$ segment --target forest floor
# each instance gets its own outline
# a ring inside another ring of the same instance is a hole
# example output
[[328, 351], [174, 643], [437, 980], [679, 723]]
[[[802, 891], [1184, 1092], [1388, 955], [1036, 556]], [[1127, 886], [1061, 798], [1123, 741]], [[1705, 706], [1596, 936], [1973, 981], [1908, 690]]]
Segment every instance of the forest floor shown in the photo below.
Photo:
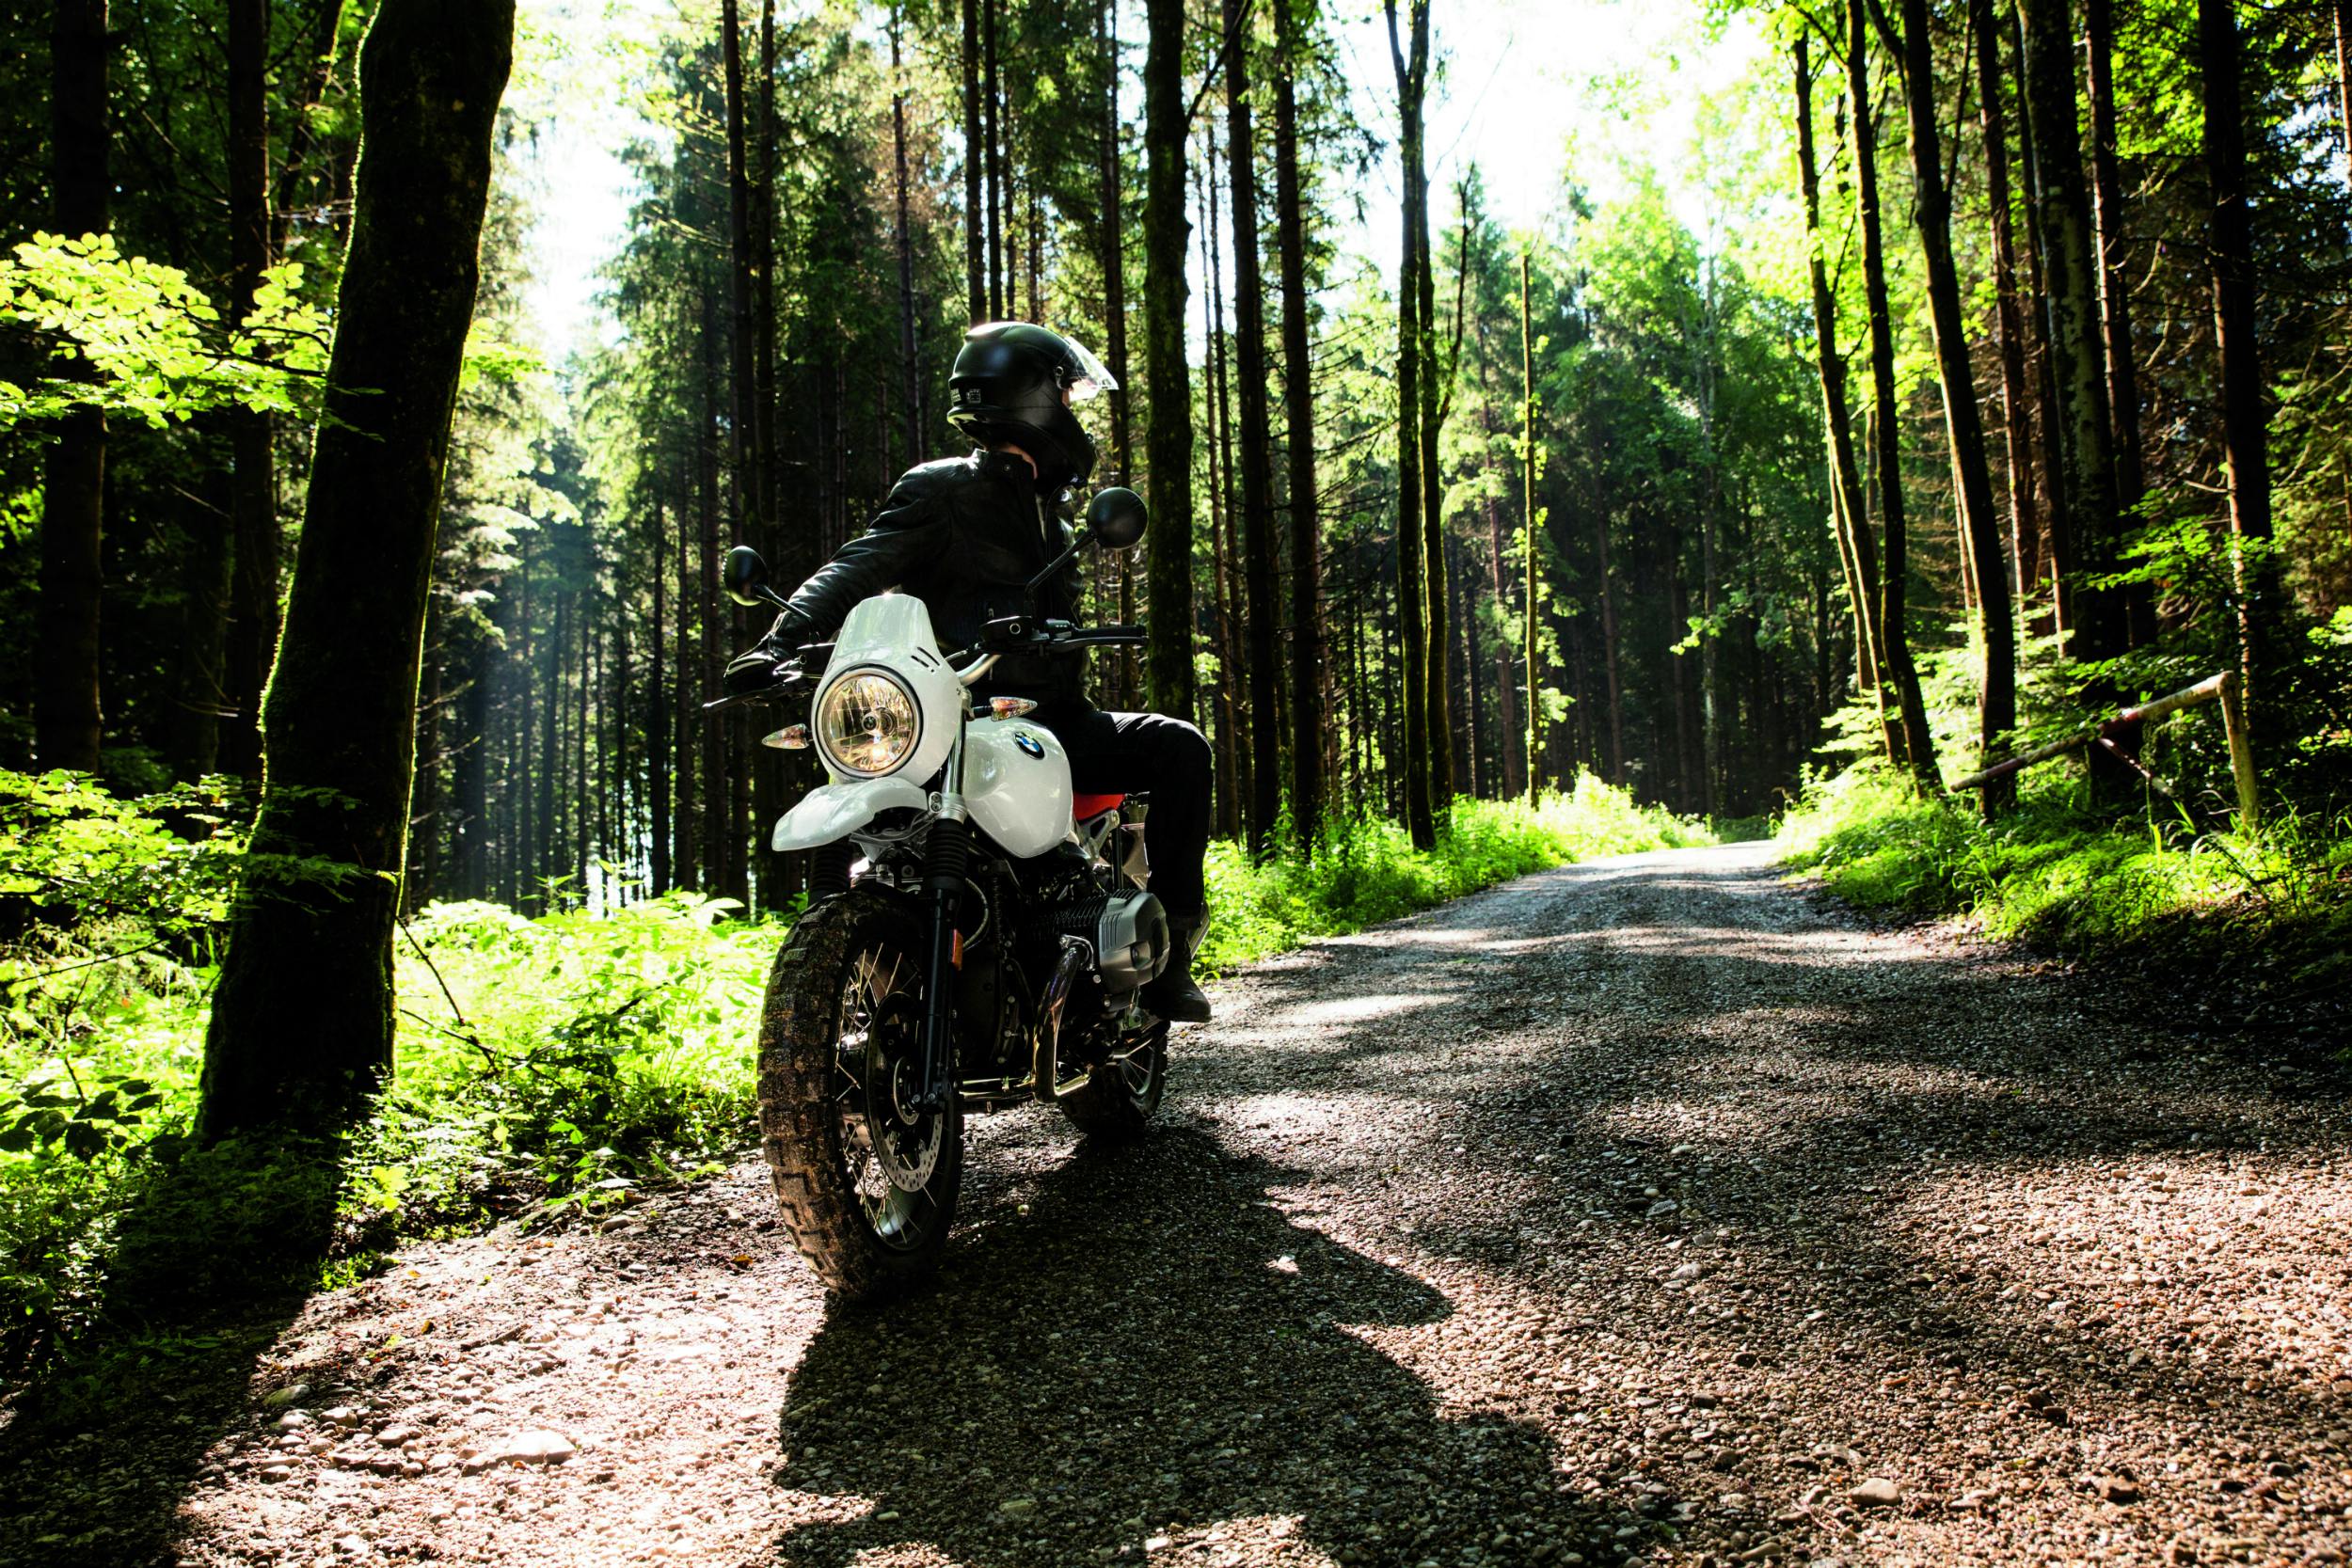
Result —
[[1777, 876], [1763, 845], [1637, 855], [1563, 868], [1251, 967], [1216, 989], [1220, 1021], [1180, 1037], [1164, 1126], [1136, 1148], [1095, 1152], [1035, 1111], [976, 1121], [963, 1218], [937, 1291], [888, 1312], [831, 1311], [776, 1225], [757, 1160], [594, 1226], [410, 1245], [385, 1275], [226, 1337], [205, 1370], [159, 1378], [152, 1399], [74, 1438], [0, 1444], [0, 1558], [11, 1562], [1044, 1565], [1110, 1561], [1200, 1564], [1844, 1563], [2343, 1561], [2352, 1527], [2352, 1102], [2340, 1071], [2215, 1050], [2137, 998], [1923, 927], [1877, 929]]

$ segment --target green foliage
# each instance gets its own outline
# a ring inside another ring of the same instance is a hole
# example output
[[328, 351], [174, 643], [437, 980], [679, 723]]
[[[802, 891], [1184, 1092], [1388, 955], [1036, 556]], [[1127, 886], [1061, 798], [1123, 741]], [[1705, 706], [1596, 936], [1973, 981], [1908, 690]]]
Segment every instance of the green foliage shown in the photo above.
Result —
[[1208, 863], [1210, 924], [1201, 957], [1202, 967], [1213, 973], [1320, 936], [1351, 932], [1527, 873], [1600, 855], [1713, 843], [1709, 830], [1658, 808], [1637, 805], [1629, 794], [1584, 774], [1570, 793], [1546, 795], [1537, 805], [1458, 798], [1436, 848], [1425, 853], [1414, 849], [1403, 827], [1384, 820], [1358, 816], [1332, 823], [1319, 852], [1310, 861], [1291, 852], [1253, 865], [1240, 845], [1225, 840], [1212, 846]]
[[0, 380], [0, 431], [87, 404], [139, 418], [153, 427], [231, 404], [286, 413], [311, 411], [315, 382], [325, 372], [330, 335], [326, 313], [301, 297], [302, 265], [292, 261], [269, 269], [247, 318], [230, 325], [183, 270], [121, 253], [110, 234], [68, 238], [42, 233], [0, 257], [0, 323], [12, 321], [50, 340], [61, 372], [24, 387]]
[[224, 917], [243, 839], [235, 828], [235, 782], [217, 778], [130, 800], [111, 795], [87, 776], [62, 771], [32, 775], [0, 769], [0, 899], [27, 901], [47, 919], [84, 922], [112, 917], [131, 920], [157, 935], [183, 935], [210, 926]]
[[2288, 977], [2296, 986], [2341, 985], [2352, 975], [2352, 897], [2346, 897], [2352, 839], [2291, 816], [2255, 838], [2201, 832], [2174, 808], [2157, 800], [2138, 821], [2092, 809], [2082, 785], [2056, 768], [2032, 776], [2016, 810], [1989, 823], [1963, 800], [1921, 798], [1882, 763], [1869, 762], [1813, 784], [1781, 824], [1777, 839], [1790, 866], [1818, 872], [1832, 892], [1864, 908], [1920, 916], [1964, 916], [1990, 936], [2019, 939], [2074, 954], [2110, 954], [2177, 930], [2184, 921], [2221, 921], [2236, 942], [2284, 928], [2336, 934], [2317, 944], [2312, 971]]

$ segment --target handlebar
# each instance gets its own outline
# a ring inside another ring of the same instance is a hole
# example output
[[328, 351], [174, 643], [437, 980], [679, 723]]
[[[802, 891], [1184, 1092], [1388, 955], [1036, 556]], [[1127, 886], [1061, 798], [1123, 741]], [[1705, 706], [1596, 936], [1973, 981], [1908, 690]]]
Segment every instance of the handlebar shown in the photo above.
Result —
[[989, 653], [1048, 652], [1103, 646], [1140, 645], [1147, 641], [1146, 627], [1136, 624], [1110, 624], [1086, 628], [1065, 621], [1014, 615], [988, 622], [976, 651]]

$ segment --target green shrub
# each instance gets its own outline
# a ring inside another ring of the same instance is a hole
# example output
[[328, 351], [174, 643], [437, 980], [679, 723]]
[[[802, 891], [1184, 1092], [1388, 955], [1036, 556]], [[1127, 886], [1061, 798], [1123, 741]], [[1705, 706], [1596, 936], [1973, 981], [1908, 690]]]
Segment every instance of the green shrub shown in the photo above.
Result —
[[2090, 807], [2078, 782], [2056, 765], [2027, 778], [2015, 810], [1987, 822], [1966, 799], [1922, 799], [1888, 768], [1873, 759], [1810, 784], [1776, 835], [1787, 865], [1819, 873], [1830, 890], [1862, 908], [1967, 919], [1987, 934], [2078, 953], [2112, 951], [2198, 921], [2315, 932], [2346, 920], [2345, 871], [2352, 866], [2352, 841], [2284, 811], [2256, 836], [2201, 832], [2160, 800], [2137, 820]]
[[1207, 867], [1211, 923], [1201, 956], [1202, 967], [1213, 974], [1321, 935], [1348, 933], [1529, 873], [1596, 856], [1716, 842], [1708, 829], [1657, 808], [1635, 805], [1629, 794], [1585, 774], [1569, 792], [1546, 795], [1534, 808], [1520, 801], [1458, 800], [1434, 850], [1417, 851], [1404, 829], [1386, 820], [1353, 817], [1333, 822], [1311, 861], [1291, 849], [1253, 864], [1241, 845], [1224, 840], [1212, 846]]

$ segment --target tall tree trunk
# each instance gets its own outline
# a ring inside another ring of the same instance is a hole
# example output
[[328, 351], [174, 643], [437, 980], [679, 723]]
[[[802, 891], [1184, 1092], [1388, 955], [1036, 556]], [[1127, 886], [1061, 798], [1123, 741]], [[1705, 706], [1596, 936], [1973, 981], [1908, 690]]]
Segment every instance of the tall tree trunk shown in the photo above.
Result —
[[1461, 628], [1462, 683], [1454, 695], [1461, 697], [1466, 721], [1457, 777], [1467, 777], [1467, 793], [1477, 800], [1488, 797], [1487, 773], [1483, 758], [1485, 748], [1483, 717], [1477, 690], [1476, 573], [1449, 573], [1454, 623]]
[[314, 111], [324, 103], [335, 78], [342, 22], [350, 0], [317, 0], [306, 50], [307, 57], [303, 85], [290, 103], [294, 109], [283, 156], [278, 166], [275, 199], [268, 203], [271, 210], [268, 253], [273, 257], [283, 254], [302, 181], [318, 143]]
[[511, 60], [512, 0], [383, 0], [361, 55], [364, 161], [358, 173], [353, 239], [339, 293], [326, 412], [316, 436], [281, 658], [268, 691], [269, 768], [208, 1027], [201, 1127], [208, 1137], [278, 1122], [326, 1127], [347, 1120], [390, 1070], [393, 1036], [392, 930], [401, 893], [413, 764], [421, 650], [451, 418], [475, 294], [495, 119]]
[[[724, 653], [718, 567], [722, 524], [718, 471], [718, 333], [707, 300], [703, 319], [699, 416], [696, 421], [697, 495], [696, 515], [699, 526], [699, 571], [690, 614], [697, 628], [699, 702], [707, 705], [719, 697]], [[726, 724], [719, 713], [700, 710], [701, 839], [706, 890], [731, 896], [735, 852], [731, 847], [729, 769], [726, 765]]]
[[2020, 305], [1999, 48], [2000, 30], [1994, 15], [1994, 0], [1970, 0], [1970, 26], [1977, 39], [1976, 69], [1992, 235], [1996, 303], [1995, 331], [2002, 373], [2004, 428], [2010, 524], [2010, 563], [2019, 602], [2030, 599], [2041, 531], [2028, 408], [2026, 329]]
[[2026, 310], [2027, 372], [2035, 388], [2032, 405], [2037, 456], [2041, 466], [2041, 528], [2034, 568], [2025, 580], [2038, 580], [2045, 570], [2051, 585], [2049, 629], [2058, 636], [2070, 635], [2074, 624], [2074, 582], [2068, 568], [2074, 558], [2072, 543], [2066, 538], [2067, 514], [2062, 499], [2065, 468], [2060, 441], [2057, 383], [2050, 343], [2050, 315], [2046, 307], [2048, 243], [2043, 232], [2040, 162], [2035, 146], [2026, 71], [2026, 47], [2023, 22], [2013, 3], [2004, 8], [2010, 46], [2016, 67], [2018, 104], [2017, 135], [2026, 224], [2024, 250], [2026, 260], [2026, 285], [2034, 307]]
[[[2144, 494], [2139, 397], [2133, 348], [2124, 214], [2119, 162], [2114, 79], [2112, 0], [2086, 0], [2086, 31], [2092, 135], [2093, 211], [2104, 334], [2104, 358], [2115, 468], [2118, 541], [2136, 515]], [[2123, 635], [2130, 646], [2142, 646], [2156, 636], [2154, 596], [2149, 584], [2133, 584], [2116, 590]]]
[[[1413, 250], [1417, 264], [1418, 316], [1422, 344], [1420, 368], [1420, 480], [1427, 651], [1424, 719], [1430, 750], [1428, 791], [1433, 812], [1439, 822], [1449, 821], [1455, 786], [1450, 672], [1453, 641], [1449, 628], [1449, 561], [1444, 522], [1440, 440], [1451, 401], [1455, 352], [1438, 353], [1435, 289], [1436, 258], [1430, 232], [1424, 116], [1414, 142], [1406, 185], [1409, 219], [1417, 231]], [[1416, 0], [1416, 38], [1425, 41], [1428, 24], [1427, 0]], [[1462, 311], [1457, 296], [1453, 349], [1458, 351]]]
[[1888, 704], [1882, 642], [1877, 621], [1880, 594], [1876, 544], [1868, 526], [1863, 483], [1852, 436], [1846, 383], [1846, 365], [1836, 341], [1836, 306], [1828, 279], [1820, 214], [1819, 176], [1813, 135], [1812, 81], [1808, 39], [1801, 33], [1794, 46], [1800, 175], [1804, 207], [1818, 367], [1833, 488], [1832, 522], [1849, 575], [1849, 592], [1852, 598], [1863, 688], [1876, 702], [1883, 752], [1891, 762], [1899, 755]]
[[704, 617], [697, 612], [692, 559], [698, 531], [694, 507], [687, 500], [683, 475], [677, 475], [675, 581], [677, 588], [675, 663], [671, 688], [677, 697], [671, 740], [675, 761], [671, 771], [675, 782], [672, 824], [675, 886], [684, 890], [708, 891], [702, 873], [698, 823], [696, 766], [698, 659], [693, 643], [707, 633]]
[[662, 759], [670, 730], [669, 700], [672, 685], [665, 649], [669, 610], [666, 602], [668, 528], [663, 503], [656, 500], [647, 557], [652, 571], [652, 612], [650, 628], [648, 711], [645, 730], [648, 765], [651, 821], [648, 829], [650, 893], [658, 898], [672, 889], [672, 768]]
[[1410, 55], [1400, 42], [1395, 0], [1384, 1], [1401, 120], [1400, 156], [1405, 174], [1398, 299], [1397, 431], [1398, 461], [1397, 584], [1404, 688], [1405, 812], [1409, 835], [1417, 848], [1432, 848], [1436, 841], [1428, 711], [1430, 651], [1428, 638], [1421, 467], [1423, 455], [1422, 363], [1425, 336], [1421, 317], [1419, 228], [1416, 222], [1415, 197], [1422, 157], [1422, 118], [1427, 70], [1428, 0], [1410, 0]]
[[2120, 514], [2129, 515], [2140, 502], [2143, 488], [2138, 397], [2131, 340], [2127, 261], [2122, 235], [2124, 227], [2112, 58], [2114, 31], [2111, 0], [2085, 0], [2088, 72], [2092, 135], [2093, 210], [2103, 318], [2105, 364], [2110, 407]]
[[1522, 760], [1523, 736], [1518, 721], [1518, 702], [1511, 653], [1506, 544], [1497, 499], [1490, 493], [1485, 499], [1491, 567], [1491, 591], [1505, 630], [1495, 641], [1493, 659], [1496, 679], [1499, 735], [1495, 751], [1500, 771], [1496, 798], [1517, 799], [1525, 791]]
[[[1103, 57], [1104, 90], [1099, 146], [1102, 219], [1098, 227], [1104, 284], [1107, 362], [1117, 385], [1107, 395], [1110, 417], [1109, 471], [1114, 484], [1129, 485], [1133, 477], [1133, 395], [1129, 381], [1125, 260], [1125, 202], [1120, 119], [1120, 70], [1116, 0], [1097, 0], [1097, 44]], [[1136, 700], [1136, 660], [1132, 648], [1115, 653], [1110, 669], [1115, 704], [1126, 707]], [[1115, 561], [1117, 619], [1123, 623], [1134, 620], [1134, 562], [1131, 554], [1122, 551]]]
[[1181, 719], [1194, 713], [1192, 556], [1193, 521], [1191, 400], [1184, 325], [1188, 292], [1184, 266], [1190, 228], [1185, 213], [1184, 166], [1187, 142], [1183, 78], [1185, 13], [1184, 0], [1147, 0], [1148, 40], [1144, 78], [1148, 186], [1144, 213], [1144, 337], [1150, 417], [1146, 439], [1146, 486], [1153, 522], [1148, 540], [1149, 682], [1152, 708]]
[[1526, 671], [1527, 728], [1523, 758], [1526, 801], [1532, 807], [1538, 802], [1542, 732], [1542, 706], [1537, 682], [1538, 659], [1538, 582], [1536, 569], [1537, 515], [1534, 499], [1537, 465], [1534, 428], [1537, 397], [1533, 356], [1531, 265], [1527, 251], [1521, 250], [1519, 296], [1522, 346], [1522, 437], [1520, 447], [1522, 487], [1522, 574], [1523, 606], [1522, 648]]
[[1867, 79], [1868, 34], [1865, 0], [1848, 0], [1849, 26], [1848, 68], [1850, 98], [1853, 107], [1853, 144], [1864, 251], [1866, 292], [1870, 330], [1878, 474], [1884, 543], [1878, 626], [1887, 676], [1897, 697], [1905, 760], [1922, 790], [1940, 789], [1940, 778], [1906, 628], [1907, 545], [1892, 333], [1875, 166], [1875, 127]]
[[1288, 0], [1276, 0], [1277, 45], [1275, 85], [1277, 217], [1281, 287], [1290, 557], [1290, 792], [1294, 832], [1300, 847], [1311, 850], [1320, 837], [1323, 794], [1323, 735], [1329, 720], [1321, 699], [1326, 677], [1320, 623], [1321, 549], [1314, 440], [1312, 366], [1296, 107], [1296, 74], [1301, 43], [1295, 8]]
[[2267, 422], [2255, 327], [2255, 280], [2245, 151], [2242, 55], [2232, 0], [2198, 0], [2199, 56], [2202, 66], [2203, 159], [2211, 198], [2209, 238], [2212, 297], [2221, 371], [2224, 452], [2227, 464], [2241, 657], [2246, 682], [2260, 709], [2271, 706], [2282, 603], [2277, 567], [2268, 553], [2273, 531], [2266, 449]]
[[[757, 143], [760, 153], [751, 209], [754, 280], [754, 469], [757, 530], [746, 540], [774, 560], [789, 558], [783, 546], [778, 438], [778, 320], [775, 249], [780, 166], [775, 93], [778, 64], [774, 0], [761, 0]], [[785, 801], [785, 753], [751, 745], [739, 721], [736, 730], [755, 823], [769, 823], [781, 815]], [[780, 857], [768, 847], [768, 835], [755, 832], [748, 841], [750, 863], [761, 909], [780, 913], [803, 880], [804, 856]], [[905, 221], [905, 173], [902, 127], [894, 92], [894, 130], [898, 132], [902, 386], [913, 427], [919, 401], [914, 395], [912, 339], [912, 297]], [[738, 624], [748, 624], [748, 616], [738, 610]], [[887, 442], [881, 442], [882, 453], [887, 463]], [[897, 37], [894, 10], [894, 64]]]
[[[100, 766], [102, 539], [107, 427], [103, 411], [87, 406], [61, 417], [45, 460], [35, 671], [35, 742], [40, 768], [96, 771]], [[58, 230], [68, 237], [103, 232], [109, 228], [111, 128], [108, 105], [108, 10], [106, 0], [56, 0], [52, 31], [52, 138], [55, 216]]]
[[921, 460], [922, 433], [919, 403], [914, 253], [911, 223], [900, 11], [894, 0], [890, 14], [894, 181], [894, 234], [898, 274], [899, 401], [903, 431], [903, 467], [911, 467]]
[[1247, 830], [1252, 854], [1266, 854], [1280, 808], [1280, 738], [1279, 718], [1275, 560], [1263, 291], [1260, 266], [1254, 130], [1248, 96], [1250, 0], [1223, 0], [1225, 31], [1231, 40], [1225, 71], [1235, 296], [1239, 467], [1239, 513], [1246, 630], [1248, 742], [1253, 768]]
[[[1927, 0], [1902, 0], [1909, 136], [1915, 181], [1915, 216], [1925, 258], [1931, 319], [1968, 574], [1974, 579], [1984, 661], [1979, 705], [1979, 768], [1994, 765], [2016, 721], [2016, 643], [1998, 523], [1993, 499], [1979, 409], [1949, 231], [1950, 202], [1942, 162]], [[1988, 816], [2014, 802], [2014, 780], [2011, 774], [1983, 787], [1982, 803]]]
[[[253, 783], [261, 778], [260, 704], [277, 638], [280, 548], [271, 420], [263, 411], [240, 408], [227, 412], [231, 459], [229, 554], [233, 563], [230, 590], [218, 766]], [[230, 316], [240, 321], [251, 311], [264, 271], [273, 260], [266, 74], [268, 11], [265, 0], [229, 0], [227, 23], [229, 106], [228, 182], [231, 272]]]
[[988, 299], [990, 319], [1002, 319], [1008, 312], [1008, 293], [1005, 280], [1005, 224], [1010, 214], [1004, 188], [1006, 169], [999, 131], [1001, 103], [998, 68], [998, 19], [1001, 0], [982, 0], [982, 83], [985, 123], [988, 235]]
[[757, 330], [753, 309], [757, 271], [752, 237], [753, 200], [747, 153], [747, 119], [738, 0], [722, 0], [723, 54], [724, 70], [729, 227], [728, 273], [732, 490], [736, 531], [755, 539], [764, 536], [763, 498], [756, 472], [757, 387], [755, 377]]
[[1608, 724], [1610, 783], [1623, 788], [1627, 782], [1618, 627], [1613, 576], [1608, 505], [1603, 501], [1593, 508], [1596, 544]]
[[961, 0], [961, 47], [960, 57], [963, 119], [963, 177], [965, 202], [965, 258], [967, 313], [971, 324], [977, 325], [989, 316], [987, 242], [988, 215], [983, 182], [986, 155], [980, 91], [978, 0]]
[[[2118, 502], [2115, 460], [2101, 345], [2099, 268], [2082, 159], [2067, 0], [2018, 0], [2024, 36], [2027, 118], [2032, 131], [2040, 212], [2038, 229], [2045, 269], [2043, 298], [2055, 404], [2049, 413], [2056, 430], [2059, 469], [2051, 488], [2063, 522], [2053, 529], [2058, 568], [2072, 594], [2073, 656], [2100, 660], [2123, 652], [2123, 630], [2114, 590], [2090, 586], [2089, 578], [2112, 569]], [[2094, 771], [2106, 753], [2093, 750]]]
[[1217, 201], [1219, 157], [1215, 120], [1204, 126], [1204, 154], [1196, 169], [1196, 195], [1202, 214], [1206, 290], [1204, 297], [1207, 388], [1205, 395], [1205, 461], [1210, 533], [1213, 640], [1220, 673], [1210, 704], [1216, 720], [1220, 767], [1220, 835], [1239, 839], [1245, 832], [1254, 758], [1241, 735], [1244, 676], [1242, 594], [1233, 542], [1237, 530], [1231, 387], [1232, 337], [1227, 329]]

